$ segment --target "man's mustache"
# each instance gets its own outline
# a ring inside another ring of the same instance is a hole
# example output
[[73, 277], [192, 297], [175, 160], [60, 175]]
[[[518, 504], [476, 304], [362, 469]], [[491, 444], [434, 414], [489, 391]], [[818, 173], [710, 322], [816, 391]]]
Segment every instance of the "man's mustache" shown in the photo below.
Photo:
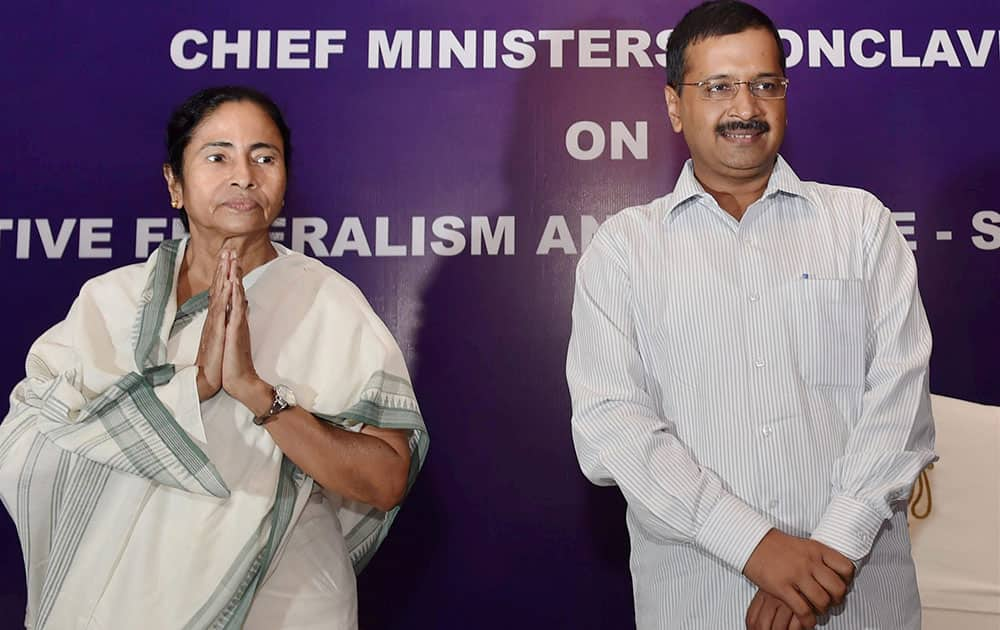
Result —
[[770, 125], [766, 122], [762, 120], [753, 119], [748, 121], [733, 121], [721, 124], [716, 127], [716, 133], [721, 134], [742, 131], [757, 131], [764, 133], [770, 131]]

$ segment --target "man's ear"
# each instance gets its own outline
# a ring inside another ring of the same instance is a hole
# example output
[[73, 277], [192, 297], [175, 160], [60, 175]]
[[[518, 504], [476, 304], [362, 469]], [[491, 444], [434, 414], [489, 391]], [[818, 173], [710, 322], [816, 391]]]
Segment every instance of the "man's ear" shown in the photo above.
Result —
[[671, 126], [675, 132], [680, 133], [682, 130], [682, 125], [680, 113], [680, 96], [673, 87], [667, 85], [664, 89], [664, 94]]

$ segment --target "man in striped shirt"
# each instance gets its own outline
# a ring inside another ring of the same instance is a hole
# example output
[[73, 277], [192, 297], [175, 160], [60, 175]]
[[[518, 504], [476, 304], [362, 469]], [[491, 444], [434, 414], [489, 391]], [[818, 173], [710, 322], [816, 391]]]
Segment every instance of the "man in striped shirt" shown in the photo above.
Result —
[[914, 258], [881, 202], [865, 191], [801, 181], [778, 153], [785, 132], [787, 82], [783, 49], [772, 20], [752, 6], [733, 0], [718, 0], [695, 7], [676, 25], [668, 45], [666, 97], [672, 129], [683, 134], [691, 154], [671, 194], [612, 216], [597, 233], [578, 265], [567, 373], [573, 404], [573, 435], [582, 470], [595, 484], [618, 485], [627, 499], [636, 620], [639, 629], [812, 628], [920, 630], [920, 607], [907, 529], [906, 499], [915, 477], [935, 458], [927, 376], [931, 337], [917, 288]]

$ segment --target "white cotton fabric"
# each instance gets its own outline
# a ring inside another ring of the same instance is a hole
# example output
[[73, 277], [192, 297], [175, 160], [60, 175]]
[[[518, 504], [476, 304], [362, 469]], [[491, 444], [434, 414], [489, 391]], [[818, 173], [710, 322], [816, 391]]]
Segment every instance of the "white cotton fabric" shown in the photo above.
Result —
[[[217, 594], [222, 584], [238, 584], [267, 539], [283, 455], [266, 430], [251, 423], [253, 413], [223, 391], [199, 405], [193, 367], [206, 311], [202, 311], [171, 337], [170, 332], [177, 306], [172, 296], [159, 333], [163, 361], [177, 368], [170, 382], [155, 388], [157, 398], [206, 455], [228, 489], [228, 497], [176, 488], [116, 469], [114, 452], [93, 460], [80, 455], [89, 447], [75, 442], [70, 452], [38, 437], [37, 426], [49, 426], [32, 409], [44, 389], [67, 413], [53, 421], [72, 426], [81, 407], [128, 373], [141, 372], [133, 353], [137, 310], [146, 299], [156, 254], [148, 262], [118, 269], [87, 282], [66, 319], [45, 333], [33, 346], [28, 360], [29, 377], [11, 395], [11, 412], [0, 429], [0, 495], [19, 529], [27, 567], [29, 599], [25, 627], [37, 628], [39, 609], [45, 609], [44, 628], [177, 630], [182, 627], [204, 627], [224, 617], [228, 602]], [[360, 402], [392, 400], [422, 427], [401, 353], [391, 336], [354, 285], [321, 263], [275, 244], [280, 256], [244, 278], [255, 367], [265, 382], [291, 385], [301, 407], [331, 419]], [[359, 535], [377, 530], [382, 514], [359, 504], [342, 505], [339, 497], [319, 492], [310, 479], [298, 472], [292, 524], [283, 537], [251, 615], [251, 627], [352, 629], [356, 627], [356, 586], [345, 535], [358, 534], [369, 554], [381, 540]], [[56, 517], [71, 499], [94, 510], [76, 526], [79, 541], [72, 553], [59, 556], [66, 572], [57, 588], [44, 584], [61, 571], [49, 562]], [[56, 471], [93, 474], [100, 483], [82, 485], [84, 496], [62, 497]], [[298, 600], [287, 625], [276, 625], [276, 606], [291, 589]], [[372, 384], [390, 374], [397, 388], [387, 394]], [[358, 431], [364, 420], [352, 417], [345, 424]], [[175, 266], [172, 284], [175, 288], [179, 264]], [[184, 240], [176, 260], [183, 260]]]

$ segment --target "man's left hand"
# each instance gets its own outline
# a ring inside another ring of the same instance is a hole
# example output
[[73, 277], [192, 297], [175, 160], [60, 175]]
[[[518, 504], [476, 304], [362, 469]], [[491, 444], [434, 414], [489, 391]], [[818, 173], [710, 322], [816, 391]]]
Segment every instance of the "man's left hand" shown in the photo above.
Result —
[[751, 602], [746, 617], [746, 630], [801, 630], [816, 627], [813, 625], [804, 625], [795, 615], [791, 608], [779, 599], [759, 589]]

